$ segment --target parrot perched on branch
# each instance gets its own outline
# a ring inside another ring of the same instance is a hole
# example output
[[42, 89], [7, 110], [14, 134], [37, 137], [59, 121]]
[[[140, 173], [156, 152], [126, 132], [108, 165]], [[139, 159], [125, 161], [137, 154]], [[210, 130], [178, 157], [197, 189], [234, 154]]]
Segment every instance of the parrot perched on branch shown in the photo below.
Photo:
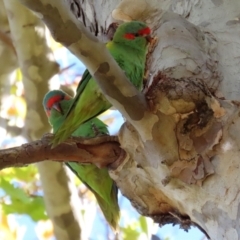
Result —
[[[81, 164], [74, 162], [65, 163], [75, 174], [92, 192], [95, 196], [100, 207], [107, 221], [114, 230], [116, 230], [118, 224], [119, 216], [119, 209], [117, 195], [117, 188], [114, 182], [110, 177], [106, 168], [100, 169], [93, 164]], [[53, 90], [46, 94], [43, 100], [43, 105], [49, 121], [53, 128], [53, 133], [55, 133], [58, 128], [64, 120], [64, 115], [67, 110], [74, 100], [68, 95], [64, 92], [59, 90]], [[92, 119], [84, 123], [75, 130], [72, 134], [72, 136], [90, 137], [94, 137], [98, 135], [108, 134], [107, 126], [100, 120], [96, 118], [92, 118]]]
[[[131, 82], [138, 90], [142, 90], [147, 50], [148, 44], [151, 40], [150, 34], [151, 32], [150, 28], [144, 23], [136, 21], [124, 23], [117, 28], [112, 40], [106, 44], [108, 50]], [[112, 106], [104, 96], [96, 81], [93, 79], [88, 70], [86, 70], [83, 75], [81, 81], [78, 86], [76, 95], [70, 107], [65, 115], [65, 118], [60, 127], [55, 131], [55, 135], [52, 142], [52, 147], [53, 147], [67, 139], [81, 124], [88, 120], [97, 116], [108, 109]]]

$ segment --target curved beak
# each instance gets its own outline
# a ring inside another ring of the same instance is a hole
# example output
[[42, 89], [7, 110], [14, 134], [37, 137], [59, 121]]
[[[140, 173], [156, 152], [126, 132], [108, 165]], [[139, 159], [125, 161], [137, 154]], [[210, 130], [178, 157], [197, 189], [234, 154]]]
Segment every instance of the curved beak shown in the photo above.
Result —
[[54, 103], [52, 107], [54, 109], [63, 115], [63, 112], [61, 107], [59, 103]]

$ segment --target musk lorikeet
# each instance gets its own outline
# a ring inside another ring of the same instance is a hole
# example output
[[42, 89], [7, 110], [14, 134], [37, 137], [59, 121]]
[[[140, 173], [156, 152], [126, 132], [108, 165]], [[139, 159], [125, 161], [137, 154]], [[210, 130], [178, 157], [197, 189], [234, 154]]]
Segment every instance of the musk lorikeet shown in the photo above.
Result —
[[[105, 45], [118, 64], [131, 82], [138, 90], [142, 90], [147, 50], [149, 40], [151, 40], [150, 36], [151, 30], [145, 23], [136, 21], [124, 23], [117, 28], [112, 40]], [[83, 75], [81, 81], [78, 86], [76, 95], [70, 107], [65, 115], [65, 118], [61, 125], [55, 132], [52, 144], [53, 147], [67, 139], [81, 124], [90, 119], [97, 116], [111, 107], [111, 105], [102, 93], [96, 81], [91, 76], [88, 70], [86, 70]]]
[[[66, 164], [75, 174], [92, 192], [95, 196], [100, 207], [107, 221], [112, 228], [116, 230], [119, 218], [119, 209], [117, 195], [117, 188], [114, 182], [110, 177], [106, 168], [100, 169], [93, 164], [81, 164], [74, 162], [67, 162]], [[43, 100], [43, 105], [46, 113], [48, 117], [49, 121], [53, 128], [54, 134], [58, 128], [64, 120], [64, 115], [67, 110], [74, 100], [68, 95], [64, 92], [59, 90], [53, 90], [46, 94]], [[108, 134], [107, 126], [103, 122], [97, 118], [92, 118], [92, 119], [84, 123], [77, 128], [72, 134], [72, 136], [90, 137], [94, 137], [97, 135]]]

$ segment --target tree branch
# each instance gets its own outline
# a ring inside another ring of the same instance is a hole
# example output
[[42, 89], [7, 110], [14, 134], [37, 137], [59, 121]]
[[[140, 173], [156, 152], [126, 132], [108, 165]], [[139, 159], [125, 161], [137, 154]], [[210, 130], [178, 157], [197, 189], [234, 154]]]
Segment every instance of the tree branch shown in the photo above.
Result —
[[0, 150], [0, 169], [11, 167], [17, 167], [22, 166], [33, 163], [44, 161], [49, 159], [53, 161], [64, 162], [72, 161], [82, 163], [90, 163], [94, 164], [99, 167], [105, 167], [111, 164], [117, 160], [121, 159], [125, 156], [124, 152], [120, 147], [120, 145], [116, 139], [116, 137], [107, 136], [103, 136], [89, 139], [85, 139], [80, 137], [73, 137], [69, 139], [65, 142], [52, 149], [50, 143], [52, 139], [53, 134], [48, 134], [43, 136], [41, 140], [33, 141], [33, 142], [24, 144], [18, 147]]
[[64, 45], [84, 63], [101, 88], [107, 99], [131, 122], [132, 119], [136, 121], [144, 117], [144, 113], [147, 109], [147, 104], [144, 95], [138, 91], [128, 80], [123, 72], [114, 60], [103, 43], [99, 42], [97, 38], [87, 31], [82, 23], [78, 21], [70, 11], [66, 1], [44, 0], [40, 1], [40, 0], [33, 1], [29, 0], [18, 0], [39, 15], [50, 30], [54, 39]]

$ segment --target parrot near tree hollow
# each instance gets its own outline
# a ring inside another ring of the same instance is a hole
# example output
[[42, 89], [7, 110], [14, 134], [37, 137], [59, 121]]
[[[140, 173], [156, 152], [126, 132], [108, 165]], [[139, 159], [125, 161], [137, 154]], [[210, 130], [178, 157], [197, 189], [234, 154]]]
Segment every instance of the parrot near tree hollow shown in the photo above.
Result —
[[[94, 194], [101, 209], [107, 221], [112, 228], [116, 231], [118, 223], [120, 211], [119, 209], [117, 195], [117, 188], [113, 180], [109, 176], [107, 168], [100, 169], [93, 164], [81, 164], [74, 162], [67, 162], [66, 164], [74, 173], [88, 188]], [[74, 100], [70, 96], [64, 92], [60, 90], [54, 90], [47, 93], [43, 99], [43, 103], [44, 109], [48, 117], [49, 122], [53, 128], [53, 133], [55, 133], [58, 128], [64, 120], [64, 114], [68, 109]], [[94, 137], [98, 135], [108, 134], [107, 126], [103, 122], [97, 118], [93, 118], [79, 126], [77, 130], [72, 133], [72, 136], [90, 137]]]
[[[150, 35], [151, 31], [149, 27], [144, 23], [135, 21], [124, 23], [117, 28], [112, 40], [105, 45], [118, 64], [125, 73], [127, 77], [138, 90], [142, 90], [148, 44], [151, 39]], [[112, 106], [104, 96], [96, 81], [93, 79], [88, 70], [86, 70], [83, 75], [81, 81], [78, 86], [76, 95], [70, 107], [65, 115], [64, 121], [56, 132], [52, 142], [52, 147], [64, 141], [83, 123], [88, 120], [97, 116], [108, 109]]]

